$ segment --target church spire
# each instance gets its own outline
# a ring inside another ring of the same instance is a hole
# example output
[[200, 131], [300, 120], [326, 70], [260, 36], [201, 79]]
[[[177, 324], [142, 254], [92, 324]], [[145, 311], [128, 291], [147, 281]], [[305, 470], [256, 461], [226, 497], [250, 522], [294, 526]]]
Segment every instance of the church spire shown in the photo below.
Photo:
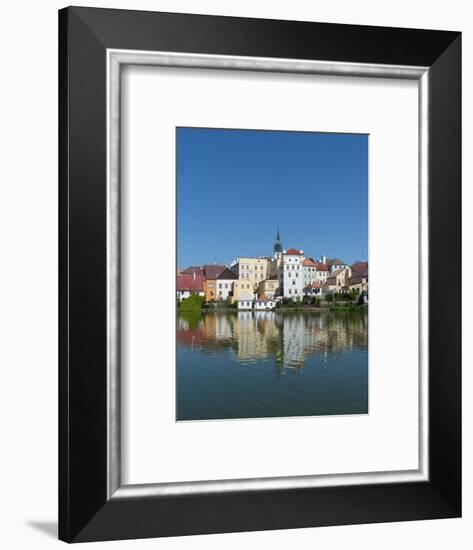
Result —
[[282, 246], [280, 240], [280, 236], [279, 227], [277, 227], [277, 231], [276, 240], [274, 246], [274, 253], [281, 253], [282, 251]]

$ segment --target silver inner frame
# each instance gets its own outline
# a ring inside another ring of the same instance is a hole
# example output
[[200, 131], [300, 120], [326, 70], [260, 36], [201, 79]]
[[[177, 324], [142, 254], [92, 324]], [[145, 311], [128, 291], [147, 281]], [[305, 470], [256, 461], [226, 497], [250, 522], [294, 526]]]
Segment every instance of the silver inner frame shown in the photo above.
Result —
[[[108, 389], [107, 393], [108, 431], [108, 499], [156, 497], [262, 490], [275, 490], [335, 486], [425, 481], [429, 479], [428, 460], [428, 281], [428, 114], [429, 89], [428, 68], [422, 67], [266, 58], [108, 49], [107, 54], [107, 307], [108, 312], [107, 327], [108, 338], [107, 350]], [[418, 81], [419, 97], [419, 349], [419, 467], [413, 470], [294, 476], [279, 477], [122, 485], [121, 438], [120, 284], [120, 71], [123, 65], [147, 65], [161, 67], [216, 69], [323, 75], [406, 79]]]

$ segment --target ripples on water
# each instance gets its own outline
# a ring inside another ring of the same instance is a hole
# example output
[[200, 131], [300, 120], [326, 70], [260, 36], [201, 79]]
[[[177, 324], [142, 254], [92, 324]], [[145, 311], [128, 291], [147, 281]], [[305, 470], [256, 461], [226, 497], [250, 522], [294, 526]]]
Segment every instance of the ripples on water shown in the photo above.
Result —
[[308, 313], [286, 312], [245, 312], [223, 313], [179, 314], [177, 332], [177, 420], [184, 420], [351, 414], [368, 413], [368, 312], [312, 312]]

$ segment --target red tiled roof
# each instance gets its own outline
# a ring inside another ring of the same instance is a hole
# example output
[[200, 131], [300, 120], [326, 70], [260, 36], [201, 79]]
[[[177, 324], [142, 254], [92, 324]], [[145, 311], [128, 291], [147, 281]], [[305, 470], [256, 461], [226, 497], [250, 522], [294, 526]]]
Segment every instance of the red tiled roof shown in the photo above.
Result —
[[300, 251], [293, 248], [291, 248], [284, 253], [287, 255], [300, 255]]
[[316, 267], [318, 271], [329, 271], [329, 267], [325, 264], [323, 264], [320, 262], [315, 262]]
[[196, 274], [195, 277], [191, 274], [183, 274], [177, 277], [177, 290], [181, 291], [202, 292], [203, 290], [204, 277]]
[[310, 258], [308, 258], [303, 261], [303, 266], [316, 267], [317, 267], [317, 264]]
[[272, 301], [263, 294], [257, 299], [257, 301], [261, 302], [265, 302]]

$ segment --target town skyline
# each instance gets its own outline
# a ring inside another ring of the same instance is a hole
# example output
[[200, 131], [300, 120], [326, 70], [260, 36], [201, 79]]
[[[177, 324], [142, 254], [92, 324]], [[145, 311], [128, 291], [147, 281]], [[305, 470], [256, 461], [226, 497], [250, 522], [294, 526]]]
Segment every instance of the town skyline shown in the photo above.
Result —
[[[214, 256], [210, 258], [206, 258], [201, 261], [202, 262], [182, 264], [178, 260], [177, 267], [179, 271], [193, 266], [218, 265], [230, 266], [240, 258], [272, 258], [273, 253], [272, 249], [274, 245], [274, 237], [268, 253], [252, 254], [234, 254], [233, 256], [221, 259]], [[302, 250], [307, 257], [317, 261], [324, 257], [328, 259], [333, 259], [337, 258], [343, 260], [346, 264], [350, 265], [357, 262], [368, 262], [367, 254], [364, 255], [346, 259], [340, 254], [328, 254], [323, 251], [320, 253], [313, 253], [305, 249], [304, 247], [292, 246], [285, 247], [281, 236], [281, 242], [283, 251], [295, 248], [298, 250]], [[277, 226], [274, 235], [278, 232], [282, 235], [282, 233]]]
[[279, 226], [283, 248], [301, 248], [309, 257], [338, 257], [348, 264], [368, 259], [368, 135], [255, 130], [232, 130], [197, 128], [177, 128], [177, 210], [178, 268], [184, 268], [190, 265], [217, 264], [229, 265], [235, 258], [271, 256], [275, 233]]

